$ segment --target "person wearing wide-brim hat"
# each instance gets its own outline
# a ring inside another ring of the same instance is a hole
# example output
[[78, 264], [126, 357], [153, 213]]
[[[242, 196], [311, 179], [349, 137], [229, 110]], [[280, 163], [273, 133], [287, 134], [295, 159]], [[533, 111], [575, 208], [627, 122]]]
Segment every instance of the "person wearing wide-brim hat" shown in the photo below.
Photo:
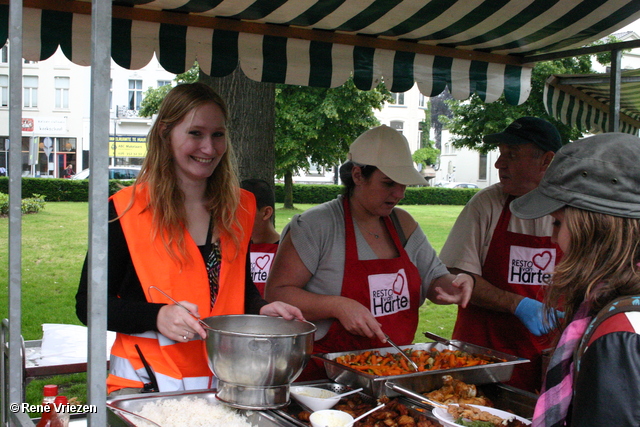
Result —
[[[474, 282], [468, 274], [452, 275], [439, 260], [416, 221], [405, 211], [396, 207], [408, 185], [425, 185], [426, 181], [414, 167], [406, 138], [390, 127], [383, 125], [364, 132], [350, 146], [348, 161], [340, 167], [340, 176], [345, 186], [343, 195], [295, 216], [285, 230], [266, 287], [266, 299], [284, 301], [299, 307], [307, 320], [314, 322], [318, 328], [314, 351], [323, 353], [381, 347], [386, 343], [385, 332], [398, 344], [411, 344], [417, 328], [419, 307], [427, 297], [437, 303], [466, 305]], [[299, 380], [327, 377], [323, 367], [315, 365], [312, 360]]]
[[554, 343], [549, 324], [543, 320], [541, 299], [546, 285], [545, 281], [561, 255], [560, 249], [550, 240], [553, 219], [549, 216], [534, 220], [522, 220], [511, 215], [508, 202], [537, 187], [557, 151], [562, 145], [560, 134], [550, 122], [536, 117], [521, 117], [510, 124], [500, 133], [486, 135], [483, 139], [486, 144], [498, 147], [500, 154], [495, 163], [500, 181], [480, 191], [466, 204], [456, 221], [440, 253], [440, 258], [452, 272], [468, 271], [476, 276], [476, 282], [470, 304], [465, 308], [459, 308], [453, 334], [454, 339], [493, 349], [528, 359], [529, 363], [517, 364], [508, 385], [532, 392], [540, 390], [543, 374], [543, 354]]
[[514, 215], [528, 220], [551, 214], [555, 219], [553, 237], [565, 254], [553, 273], [545, 301], [548, 313], [562, 300], [565, 308], [565, 317], [561, 327], [562, 332], [548, 369], [544, 387], [534, 412], [533, 426], [631, 426], [640, 424], [640, 164], [640, 138], [622, 133], [606, 133], [570, 143], [559, 150], [540, 185], [534, 190], [512, 202], [510, 208]]

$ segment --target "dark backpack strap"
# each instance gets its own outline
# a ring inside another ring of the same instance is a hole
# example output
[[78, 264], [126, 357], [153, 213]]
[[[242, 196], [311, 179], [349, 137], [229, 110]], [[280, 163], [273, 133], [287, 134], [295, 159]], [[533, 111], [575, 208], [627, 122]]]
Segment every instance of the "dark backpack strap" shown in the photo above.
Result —
[[398, 234], [402, 247], [404, 248], [407, 241], [407, 239], [400, 223], [396, 212], [394, 208], [389, 216]]
[[636, 295], [634, 296], [625, 296], [617, 298], [602, 309], [598, 313], [591, 321], [584, 334], [579, 345], [576, 349], [574, 355], [575, 367], [574, 382], [577, 376], [580, 366], [580, 361], [582, 356], [588, 348], [588, 344], [598, 327], [606, 320], [612, 316], [620, 313], [632, 311], [640, 311], [640, 295]]

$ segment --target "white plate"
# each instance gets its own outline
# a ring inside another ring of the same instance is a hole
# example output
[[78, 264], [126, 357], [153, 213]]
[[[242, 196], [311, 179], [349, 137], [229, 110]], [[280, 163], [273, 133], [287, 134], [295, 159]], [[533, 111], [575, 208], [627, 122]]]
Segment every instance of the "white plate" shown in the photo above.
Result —
[[[474, 407], [500, 417], [504, 419], [508, 419], [514, 417], [528, 426], [532, 423], [528, 420], [508, 412], [489, 407], [477, 405], [469, 405]], [[435, 407], [432, 412], [435, 417], [445, 426], [452, 427], [460, 427], [460, 425], [455, 423], [453, 416], [444, 408]]]

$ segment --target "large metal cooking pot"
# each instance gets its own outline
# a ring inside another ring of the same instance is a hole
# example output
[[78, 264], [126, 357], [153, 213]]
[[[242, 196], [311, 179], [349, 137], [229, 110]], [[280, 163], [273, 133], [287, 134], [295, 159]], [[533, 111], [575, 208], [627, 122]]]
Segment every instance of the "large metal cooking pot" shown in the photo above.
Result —
[[208, 332], [206, 343], [209, 365], [218, 380], [217, 398], [231, 406], [243, 409], [271, 409], [285, 406], [289, 401], [289, 386], [299, 375], [307, 364], [313, 349], [315, 327], [312, 323], [269, 316], [251, 315], [227, 315], [204, 318], [204, 322], [211, 328]]

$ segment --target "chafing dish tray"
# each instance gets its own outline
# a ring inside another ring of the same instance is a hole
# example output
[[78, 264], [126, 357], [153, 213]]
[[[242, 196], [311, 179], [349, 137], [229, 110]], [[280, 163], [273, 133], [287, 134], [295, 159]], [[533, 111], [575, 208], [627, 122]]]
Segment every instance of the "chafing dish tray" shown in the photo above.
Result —
[[[282, 408], [270, 410], [285, 420], [298, 427], [309, 427], [310, 423], [300, 419], [299, 414], [307, 409], [303, 407], [294, 399], [291, 399], [290, 404]], [[440, 424], [435, 416], [431, 413], [430, 409], [417, 404], [413, 401], [404, 397], [395, 397], [398, 401], [407, 407], [410, 415], [414, 416], [418, 414], [423, 415], [430, 422], [432, 426], [439, 426]], [[294, 383], [294, 385], [301, 385], [317, 387], [333, 391], [337, 393], [343, 393], [348, 391], [352, 388], [330, 381], [311, 381], [307, 382]], [[357, 393], [352, 396], [359, 396], [364, 404], [370, 404], [371, 408], [377, 405], [377, 399], [366, 394], [362, 393]], [[353, 397], [347, 396], [341, 402]]]
[[[476, 386], [479, 395], [484, 396], [490, 400], [495, 408], [515, 414], [525, 418], [531, 419], [533, 415], [538, 396], [536, 394], [501, 383], [493, 383]], [[423, 392], [417, 392], [398, 386], [391, 381], [387, 381], [386, 386], [393, 389], [402, 395], [408, 400], [421, 407], [432, 408], [431, 403], [427, 400], [422, 399]]]
[[382, 354], [399, 352], [392, 347], [379, 348], [331, 353], [315, 354], [311, 356], [322, 360], [328, 377], [335, 382], [354, 388], [362, 387], [364, 392], [372, 396], [394, 396], [399, 394], [385, 387], [385, 383], [390, 380], [402, 387], [420, 392], [432, 390], [441, 386], [441, 376], [447, 374], [458, 380], [477, 385], [509, 381], [515, 364], [528, 362], [528, 360], [494, 350], [460, 341], [452, 340], [449, 345], [438, 343], [418, 343], [406, 346], [400, 346], [403, 350], [407, 349], [429, 351], [433, 349], [440, 351], [447, 349], [452, 350], [459, 350], [489, 358], [497, 358], [497, 363], [450, 369], [445, 369], [390, 376], [382, 376], [365, 373], [341, 364], [335, 361], [337, 357], [349, 354], [360, 354], [364, 352], [377, 350]]
[[[123, 427], [141, 425], [150, 425], [134, 416], [117, 411], [117, 409], [122, 409], [127, 411], [138, 412], [146, 403], [173, 400], [180, 400], [195, 397], [204, 399], [212, 405], [225, 405], [216, 398], [215, 390], [197, 390], [193, 391], [168, 392], [122, 395], [107, 399], [107, 421], [109, 426], [118, 427]], [[291, 423], [277, 416], [273, 413], [269, 411], [238, 410], [228, 407], [230, 409], [247, 416], [247, 420], [252, 426], [259, 427], [292, 427]], [[185, 426], [189, 425], [188, 420], [188, 409], [186, 409], [180, 411], [185, 415]], [[211, 425], [216, 425], [213, 419]]]

